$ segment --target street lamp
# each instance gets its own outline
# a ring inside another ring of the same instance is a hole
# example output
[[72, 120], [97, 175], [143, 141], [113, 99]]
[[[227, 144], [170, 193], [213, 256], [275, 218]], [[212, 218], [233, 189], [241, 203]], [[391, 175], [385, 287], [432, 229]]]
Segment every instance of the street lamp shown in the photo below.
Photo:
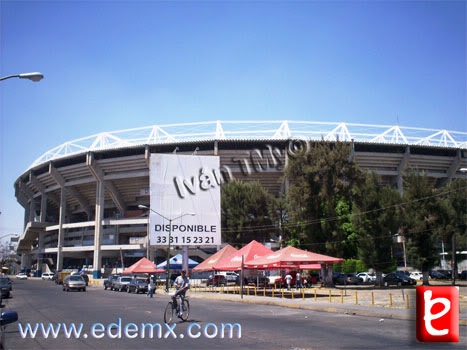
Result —
[[0, 81], [12, 78], [15, 78], [28, 79], [32, 81], [36, 82], [40, 81], [44, 77], [42, 73], [37, 72], [34, 72], [30, 73], [24, 73], [15, 75], [11, 75], [3, 77], [0, 78]]
[[[171, 239], [172, 225], [172, 221], [174, 221], [183, 217], [184, 216], [189, 215], [194, 216], [197, 214], [193, 213], [186, 213], [179, 216], [175, 218], [170, 219], [161, 214], [154, 210], [144, 205], [138, 205], [138, 208], [143, 209], [148, 209], [150, 210], [161, 217], [169, 222], [168, 246], [167, 253], [167, 259], [166, 264], [167, 262], [166, 275], [166, 292], [170, 291], [169, 290], [169, 285], [170, 263], [170, 247]], [[149, 229], [148, 231], [147, 243], [149, 246]]]

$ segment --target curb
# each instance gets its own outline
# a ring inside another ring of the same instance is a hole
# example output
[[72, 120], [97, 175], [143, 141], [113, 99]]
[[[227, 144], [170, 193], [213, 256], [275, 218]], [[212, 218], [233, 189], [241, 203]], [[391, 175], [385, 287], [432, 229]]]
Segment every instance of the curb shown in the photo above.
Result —
[[[415, 314], [399, 314], [390, 312], [387, 308], [384, 313], [377, 310], [368, 309], [364, 310], [348, 308], [338, 308], [325, 306], [316, 304], [308, 305], [304, 305], [278, 302], [276, 301], [254, 300], [250, 299], [235, 299], [227, 297], [208, 295], [199, 295], [195, 293], [190, 293], [190, 298], [208, 299], [252, 304], [269, 305], [289, 308], [311, 310], [332, 313], [338, 313], [362, 316], [383, 318], [405, 320], [416, 320]], [[467, 325], [467, 320], [461, 319], [459, 321], [459, 325]], [[161, 290], [156, 290], [157, 294], [166, 295], [168, 294]]]

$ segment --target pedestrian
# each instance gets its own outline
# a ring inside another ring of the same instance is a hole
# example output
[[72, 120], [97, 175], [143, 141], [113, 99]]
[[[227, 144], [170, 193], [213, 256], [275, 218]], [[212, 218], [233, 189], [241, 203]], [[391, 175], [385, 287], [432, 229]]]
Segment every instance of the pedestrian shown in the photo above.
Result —
[[298, 287], [303, 288], [303, 285], [301, 280], [301, 276], [299, 272], [297, 272], [296, 275], [296, 290], [297, 290], [300, 288]]
[[151, 298], [153, 298], [154, 291], [155, 287], [154, 282], [154, 277], [152, 274], [149, 278], [148, 288], [148, 292], [147, 296]]
[[287, 285], [287, 290], [289, 290], [290, 292], [291, 288], [291, 283], [292, 277], [289, 272], [288, 274], [287, 272], [287, 276], [286, 274], [285, 278]]

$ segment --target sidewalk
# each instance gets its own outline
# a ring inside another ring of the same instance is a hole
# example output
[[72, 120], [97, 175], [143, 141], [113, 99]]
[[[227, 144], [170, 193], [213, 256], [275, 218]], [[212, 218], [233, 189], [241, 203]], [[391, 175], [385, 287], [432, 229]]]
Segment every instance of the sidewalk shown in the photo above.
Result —
[[[338, 313], [374, 317], [382, 319], [389, 319], [412, 320], [416, 320], [415, 309], [415, 298], [413, 298], [413, 303], [410, 304], [410, 309], [405, 309], [392, 307], [370, 306], [365, 305], [345, 304], [340, 303], [337, 298], [331, 303], [323, 301], [314, 301], [314, 299], [308, 299], [302, 300], [302, 298], [290, 299], [275, 298], [260, 296], [244, 295], [243, 300], [239, 294], [222, 294], [210, 292], [190, 292], [189, 295], [191, 299], [206, 299], [266, 305], [270, 305], [291, 308], [311, 310], [316, 311]], [[467, 308], [463, 307], [460, 311], [460, 325], [467, 325]], [[156, 294], [167, 295], [163, 290], [156, 290]]]

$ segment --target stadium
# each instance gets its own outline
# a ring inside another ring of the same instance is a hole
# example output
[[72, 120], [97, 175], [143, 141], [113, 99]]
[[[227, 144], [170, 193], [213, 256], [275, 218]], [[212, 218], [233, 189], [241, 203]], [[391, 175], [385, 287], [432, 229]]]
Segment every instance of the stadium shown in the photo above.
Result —
[[[346, 141], [351, 145], [349, 159], [353, 159], [361, 168], [379, 174], [383, 183], [392, 185], [402, 191], [402, 171], [409, 167], [426, 173], [436, 186], [443, 186], [456, 178], [467, 178], [467, 133], [463, 132], [396, 126], [302, 121], [213, 121], [207, 122], [159, 125], [102, 133], [67, 142], [43, 153], [14, 183], [16, 199], [24, 209], [24, 231], [18, 241], [17, 252], [22, 258], [22, 268], [30, 268], [34, 265], [41, 271], [83, 267], [104, 274], [109, 273], [123, 260], [126, 267], [145, 255], [154, 261], [166, 257], [166, 250], [147, 245], [148, 213], [142, 206], [149, 206], [149, 160], [151, 154], [160, 153], [187, 155], [219, 155], [222, 174], [229, 179], [239, 179], [245, 181], [258, 181], [274, 195], [287, 187], [281, 180], [287, 155], [294, 151], [297, 141], [326, 142]], [[208, 257], [206, 251], [192, 247], [189, 256]], [[179, 252], [175, 245], [173, 254]]]

